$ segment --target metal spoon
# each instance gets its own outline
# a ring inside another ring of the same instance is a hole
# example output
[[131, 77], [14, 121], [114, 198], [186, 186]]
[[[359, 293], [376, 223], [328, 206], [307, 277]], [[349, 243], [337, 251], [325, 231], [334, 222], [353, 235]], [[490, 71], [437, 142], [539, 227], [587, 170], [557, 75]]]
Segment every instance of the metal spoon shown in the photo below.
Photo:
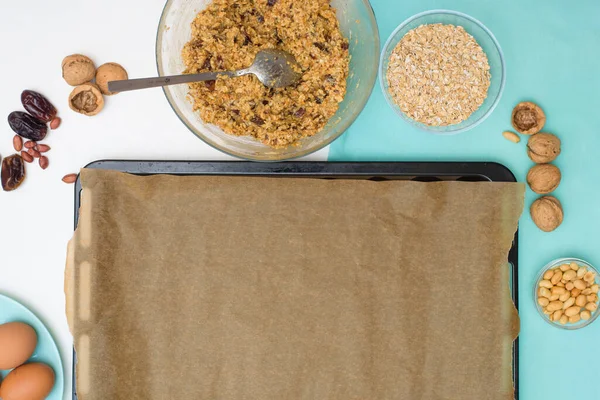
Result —
[[204, 73], [173, 76], [116, 81], [112, 81], [107, 84], [110, 92], [122, 92], [149, 88], [204, 81], [216, 80], [220, 76], [237, 77], [249, 74], [253, 74], [266, 86], [272, 88], [281, 88], [292, 85], [300, 79], [301, 73], [297, 72], [300, 68], [293, 55], [281, 50], [271, 49], [266, 50], [262, 50], [257, 54], [253, 63], [249, 68], [237, 71], [208, 72]]

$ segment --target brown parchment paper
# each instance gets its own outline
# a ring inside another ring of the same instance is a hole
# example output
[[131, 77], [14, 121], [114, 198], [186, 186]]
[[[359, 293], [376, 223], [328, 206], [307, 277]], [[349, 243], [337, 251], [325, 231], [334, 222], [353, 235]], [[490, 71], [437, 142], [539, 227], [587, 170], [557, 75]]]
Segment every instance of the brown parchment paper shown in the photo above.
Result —
[[274, 178], [134, 176], [108, 171], [82, 170], [83, 193], [80, 224], [73, 239], [66, 274], [67, 312], [78, 356], [77, 381], [80, 400], [110, 399], [301, 400], [443, 400], [513, 399], [511, 345], [519, 330], [518, 317], [510, 298], [507, 257], [523, 206], [523, 184], [438, 182], [432, 183]]

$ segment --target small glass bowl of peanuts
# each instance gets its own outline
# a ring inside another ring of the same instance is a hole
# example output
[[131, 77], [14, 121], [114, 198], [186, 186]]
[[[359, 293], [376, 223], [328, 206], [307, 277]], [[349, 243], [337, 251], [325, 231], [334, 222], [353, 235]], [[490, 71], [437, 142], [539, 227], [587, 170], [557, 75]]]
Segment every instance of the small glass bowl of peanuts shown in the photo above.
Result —
[[534, 297], [537, 309], [541, 316], [549, 323], [556, 327], [568, 330], [574, 330], [584, 328], [597, 319], [600, 314], [599, 309], [599, 272], [590, 264], [584, 260], [573, 258], [563, 258], [552, 261], [543, 268], [539, 275], [534, 288]]

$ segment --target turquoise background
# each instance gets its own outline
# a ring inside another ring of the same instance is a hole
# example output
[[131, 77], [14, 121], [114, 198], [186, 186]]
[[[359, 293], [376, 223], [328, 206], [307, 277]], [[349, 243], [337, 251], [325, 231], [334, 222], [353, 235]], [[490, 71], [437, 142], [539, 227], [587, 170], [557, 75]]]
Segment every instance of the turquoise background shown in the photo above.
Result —
[[[553, 233], [543, 233], [533, 224], [527, 209], [520, 221], [520, 313], [522, 321], [520, 359], [520, 392], [522, 400], [567, 400], [600, 399], [600, 320], [582, 330], [570, 332], [557, 329], [544, 322], [535, 309], [532, 292], [535, 279], [541, 268], [552, 259], [572, 256], [582, 258], [599, 268], [600, 258], [600, 0], [521, 0], [495, 1], [485, 0], [423, 1], [372, 0], [380, 31], [382, 46], [395, 28], [406, 19], [417, 13], [432, 9], [448, 9], [464, 12], [479, 20], [494, 33], [504, 52], [507, 68], [507, 83], [500, 104], [487, 120], [471, 131], [453, 136], [439, 136], [416, 130], [400, 119], [386, 103], [377, 82], [372, 96], [364, 111], [351, 128], [331, 146], [330, 160], [339, 161], [497, 161], [509, 167], [521, 182], [525, 181], [526, 173], [533, 164], [526, 155], [526, 140], [516, 145], [504, 139], [501, 134], [505, 130], [512, 130], [510, 119], [512, 109], [519, 101], [530, 100], [539, 104], [546, 113], [548, 122], [543, 130], [558, 135], [563, 141], [563, 152], [555, 163], [563, 171], [563, 182], [554, 194], [563, 204], [566, 221]], [[526, 209], [538, 196], [528, 189], [526, 199]]]

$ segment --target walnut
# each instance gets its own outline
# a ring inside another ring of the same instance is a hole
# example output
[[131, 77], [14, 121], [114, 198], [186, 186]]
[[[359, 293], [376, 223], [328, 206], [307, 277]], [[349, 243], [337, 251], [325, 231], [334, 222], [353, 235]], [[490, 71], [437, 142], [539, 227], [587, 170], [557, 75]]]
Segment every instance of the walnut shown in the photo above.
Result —
[[548, 133], [538, 133], [530, 136], [527, 146], [527, 153], [531, 160], [537, 163], [549, 163], [555, 160], [561, 152], [561, 142], [559, 138], [552, 134]]
[[104, 108], [104, 98], [99, 88], [94, 84], [86, 83], [75, 88], [71, 93], [69, 97], [69, 105], [71, 109], [79, 113], [89, 116], [93, 116], [99, 113]]
[[530, 102], [522, 102], [515, 107], [512, 114], [512, 125], [517, 131], [523, 134], [534, 134], [540, 132], [545, 124], [546, 120], [545, 114], [541, 108], [535, 104]]
[[559, 186], [561, 179], [561, 173], [558, 167], [551, 164], [539, 164], [532, 167], [527, 175], [527, 181], [530, 187], [535, 193], [542, 194], [547, 194], [553, 192]]
[[561, 204], [555, 197], [549, 196], [544, 196], [534, 202], [530, 209], [531, 215], [534, 222], [542, 231], [547, 232], [555, 231], [563, 222], [563, 212]]
[[106, 63], [99, 67], [96, 72], [96, 83], [99, 87], [101, 91], [104, 95], [113, 95], [118, 93], [116, 92], [110, 92], [108, 88], [108, 82], [115, 81], [124, 80], [128, 80], [128, 75], [125, 69], [120, 65], [116, 63]]
[[93, 80], [95, 75], [96, 71], [93, 61], [84, 55], [75, 54], [66, 57], [62, 63], [62, 73], [63, 77], [68, 84], [72, 86], [77, 86]]

